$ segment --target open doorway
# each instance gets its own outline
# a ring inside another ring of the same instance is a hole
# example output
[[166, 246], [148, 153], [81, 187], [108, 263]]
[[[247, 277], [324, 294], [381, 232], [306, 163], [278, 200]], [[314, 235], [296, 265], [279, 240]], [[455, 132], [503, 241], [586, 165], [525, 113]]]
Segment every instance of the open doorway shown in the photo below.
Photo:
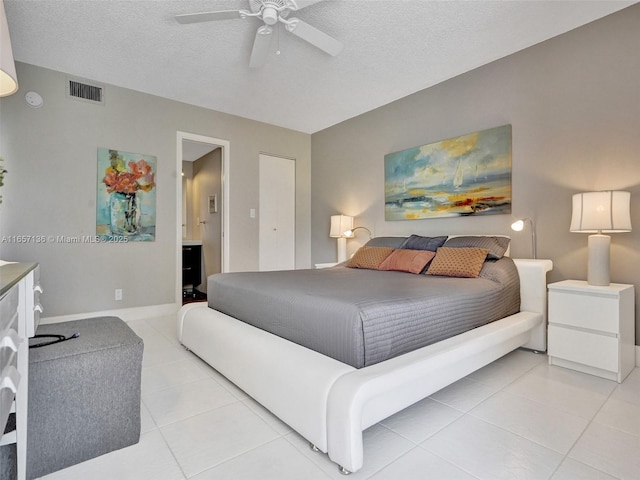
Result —
[[229, 154], [230, 146], [228, 141], [184, 132], [177, 132], [177, 204], [176, 303], [179, 305], [195, 299], [203, 299], [199, 292], [206, 293], [206, 277], [211, 274], [228, 271], [229, 257], [228, 213], [229, 209]]

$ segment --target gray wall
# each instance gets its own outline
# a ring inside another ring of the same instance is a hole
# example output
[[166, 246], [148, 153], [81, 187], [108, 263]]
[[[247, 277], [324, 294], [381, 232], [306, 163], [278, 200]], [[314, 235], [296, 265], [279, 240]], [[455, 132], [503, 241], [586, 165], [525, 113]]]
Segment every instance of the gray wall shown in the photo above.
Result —
[[[373, 229], [376, 235], [498, 233], [511, 235], [513, 257], [531, 256], [529, 229], [517, 235], [508, 228], [516, 217], [533, 217], [538, 238], [538, 258], [552, 258], [555, 267], [548, 278], [551, 282], [563, 279], [586, 279], [587, 235], [569, 232], [572, 194], [583, 191], [613, 189], [630, 190], [633, 233], [612, 234], [611, 265], [612, 281], [636, 285], [636, 338], [640, 341], [640, 326], [637, 313], [640, 302], [640, 54], [640, 4], [593, 23], [312, 135], [312, 262], [327, 262], [336, 260], [336, 241], [328, 237], [330, 214], [342, 213], [356, 216], [355, 224]], [[384, 218], [384, 154], [504, 124], [511, 124], [513, 129], [512, 215], [386, 222]], [[368, 238], [362, 234], [363, 241], [349, 240], [349, 254]]]
[[[45, 317], [175, 302], [177, 237], [176, 209], [180, 203], [177, 193], [176, 131], [182, 131], [230, 141], [230, 237], [231, 244], [230, 269], [236, 271], [258, 269], [258, 219], [249, 219], [249, 208], [258, 208], [258, 156], [260, 152], [297, 158], [297, 194], [296, 266], [310, 266], [310, 135], [112, 86], [106, 85], [104, 107], [66, 98], [65, 93], [65, 74], [25, 64], [17, 63], [20, 92], [0, 101], [0, 152], [8, 173], [1, 191], [3, 202], [0, 206], [0, 235], [53, 235], [78, 236], [95, 234], [97, 165], [96, 148], [103, 147], [157, 156], [157, 222], [156, 241], [124, 245], [66, 244], [52, 242], [20, 244], [1, 243], [0, 259], [41, 263]], [[33, 109], [24, 102], [24, 94], [32, 89], [45, 99], [43, 108]], [[124, 290], [123, 301], [113, 301], [116, 287]]]
[[[209, 275], [221, 272], [222, 268], [221, 256], [222, 242], [221, 236], [222, 228], [222, 186], [221, 182], [222, 150], [219, 148], [193, 162], [193, 182], [194, 190], [192, 198], [193, 212], [192, 225], [194, 225], [194, 234], [192, 238], [202, 240], [202, 254], [204, 265], [202, 269], [202, 283], [197, 289], [206, 293], [207, 284], [206, 279]], [[208, 196], [217, 194], [217, 213], [210, 213], [208, 207]], [[198, 225], [198, 219], [206, 223]]]

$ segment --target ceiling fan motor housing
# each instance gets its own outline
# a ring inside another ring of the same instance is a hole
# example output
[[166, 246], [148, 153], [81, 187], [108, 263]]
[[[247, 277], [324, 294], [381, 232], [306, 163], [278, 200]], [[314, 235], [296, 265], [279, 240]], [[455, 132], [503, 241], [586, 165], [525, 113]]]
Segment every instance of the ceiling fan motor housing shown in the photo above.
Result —
[[274, 8], [270, 6], [268, 6], [263, 9], [262, 15], [262, 19], [266, 25], [274, 25], [278, 20], [278, 11]]
[[289, 10], [293, 10], [297, 9], [297, 6], [293, 0], [250, 0], [250, 8], [253, 13], [260, 13], [260, 17], [265, 24], [269, 25], [273, 25], [277, 23], [280, 17], [285, 18], [289, 15]]
[[292, 5], [292, 1], [278, 0], [249, 0], [250, 8], [253, 13], [257, 13], [264, 8], [270, 7], [276, 10], [280, 10], [284, 8], [290, 8]]

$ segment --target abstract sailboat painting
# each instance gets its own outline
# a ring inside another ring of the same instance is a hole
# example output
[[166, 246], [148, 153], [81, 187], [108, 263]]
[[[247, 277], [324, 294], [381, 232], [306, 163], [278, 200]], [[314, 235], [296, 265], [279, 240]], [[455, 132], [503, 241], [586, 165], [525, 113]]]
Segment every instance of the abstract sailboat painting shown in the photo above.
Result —
[[511, 213], [511, 168], [512, 158], [511, 125], [505, 125], [385, 155], [385, 220], [423, 219]]

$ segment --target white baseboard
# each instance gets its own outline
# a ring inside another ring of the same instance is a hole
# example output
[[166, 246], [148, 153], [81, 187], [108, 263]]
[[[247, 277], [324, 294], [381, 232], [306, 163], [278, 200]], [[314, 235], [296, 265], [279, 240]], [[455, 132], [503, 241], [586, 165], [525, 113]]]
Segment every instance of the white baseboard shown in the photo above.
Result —
[[116, 316], [127, 322], [144, 318], [148, 318], [154, 316], [163, 316], [176, 314], [181, 305], [175, 304], [171, 304], [155, 305], [112, 310], [83, 313], [57, 316], [51, 317], [42, 317], [39, 323], [44, 324], [57, 323], [101, 316]]

